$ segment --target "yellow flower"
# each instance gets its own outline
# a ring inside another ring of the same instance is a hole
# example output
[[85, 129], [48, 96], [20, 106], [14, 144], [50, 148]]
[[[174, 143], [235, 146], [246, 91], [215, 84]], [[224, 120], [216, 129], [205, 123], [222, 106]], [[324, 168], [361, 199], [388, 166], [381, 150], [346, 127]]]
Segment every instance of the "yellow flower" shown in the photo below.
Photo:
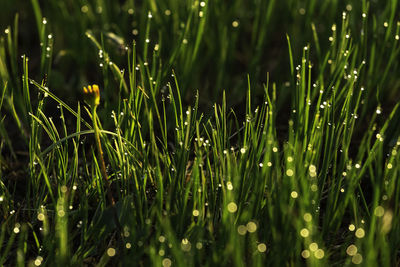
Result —
[[96, 84], [92, 85], [89, 85], [86, 89], [86, 87], [83, 88], [84, 96], [85, 101], [93, 108], [99, 105], [100, 101], [100, 93], [98, 85], [94, 85]]

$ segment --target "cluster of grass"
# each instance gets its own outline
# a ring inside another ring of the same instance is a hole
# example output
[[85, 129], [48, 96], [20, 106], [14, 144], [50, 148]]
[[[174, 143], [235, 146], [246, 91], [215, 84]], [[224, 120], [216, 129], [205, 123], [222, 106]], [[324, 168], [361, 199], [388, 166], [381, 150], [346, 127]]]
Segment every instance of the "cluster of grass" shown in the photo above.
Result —
[[[400, 111], [398, 105], [400, 97], [400, 29], [398, 1], [287, 0], [181, 1], [168, 0], [124, 1], [85, 0], [77, 1], [15, 1], [0, 0], [0, 183], [0, 265], [33, 266], [46, 265], [153, 266], [289, 266], [394, 266], [400, 264], [400, 152]], [[101, 99], [100, 106], [83, 104], [83, 85], [99, 84]]]

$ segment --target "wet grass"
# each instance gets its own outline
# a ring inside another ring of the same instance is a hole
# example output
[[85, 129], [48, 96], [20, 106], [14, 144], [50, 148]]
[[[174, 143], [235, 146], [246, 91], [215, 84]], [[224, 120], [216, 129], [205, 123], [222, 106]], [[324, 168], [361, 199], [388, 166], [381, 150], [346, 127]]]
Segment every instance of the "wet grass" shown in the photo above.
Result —
[[[78, 266], [186, 266], [395, 266], [399, 264], [400, 232], [400, 158], [399, 147], [400, 27], [398, 1], [246, 1], [242, 0], [228, 1], [118, 1], [48, 1], [41, 6], [37, 0], [12, 2], [0, 0], [0, 120], [0, 265], [13, 266], [65, 265]], [[98, 106], [83, 88], [93, 84], [99, 85], [101, 99]]]

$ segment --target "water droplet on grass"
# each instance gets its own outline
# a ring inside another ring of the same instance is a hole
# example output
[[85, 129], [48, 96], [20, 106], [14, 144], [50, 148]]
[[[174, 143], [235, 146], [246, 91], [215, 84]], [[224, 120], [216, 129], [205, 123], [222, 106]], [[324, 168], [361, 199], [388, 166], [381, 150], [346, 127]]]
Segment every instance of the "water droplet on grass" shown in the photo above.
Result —
[[362, 263], [363, 259], [362, 255], [358, 253], [356, 254], [352, 257], [352, 263], [356, 264], [357, 265]]
[[311, 255], [309, 250], [304, 250], [301, 252], [301, 256], [306, 259], [310, 257], [310, 255]]
[[300, 235], [304, 238], [305, 238], [309, 236], [309, 230], [305, 228], [303, 228], [302, 230], [301, 228]]
[[228, 211], [231, 213], [235, 213], [237, 210], [237, 206], [235, 202], [230, 202], [227, 206]]
[[81, 7], [81, 12], [83, 13], [87, 13], [89, 9], [87, 8], [89, 7], [85, 5]]
[[111, 257], [115, 256], [116, 252], [116, 250], [115, 249], [111, 247], [112, 248], [108, 248], [107, 250], [107, 254], [110, 258]]

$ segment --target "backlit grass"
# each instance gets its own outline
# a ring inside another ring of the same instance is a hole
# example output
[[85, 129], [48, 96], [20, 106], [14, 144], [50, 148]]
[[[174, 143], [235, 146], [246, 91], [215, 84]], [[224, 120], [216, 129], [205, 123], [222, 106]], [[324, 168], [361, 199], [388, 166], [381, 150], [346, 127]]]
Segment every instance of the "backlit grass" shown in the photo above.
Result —
[[[132, 1], [12, 1], [0, 0], [0, 266], [52, 266], [56, 264], [76, 266], [283, 266], [397, 266], [400, 261], [400, 184], [399, 92], [400, 82], [399, 1], [315, 1], [261, 1], [257, 0], [211, 1]], [[99, 84], [100, 103], [91, 90], [88, 84]]]

